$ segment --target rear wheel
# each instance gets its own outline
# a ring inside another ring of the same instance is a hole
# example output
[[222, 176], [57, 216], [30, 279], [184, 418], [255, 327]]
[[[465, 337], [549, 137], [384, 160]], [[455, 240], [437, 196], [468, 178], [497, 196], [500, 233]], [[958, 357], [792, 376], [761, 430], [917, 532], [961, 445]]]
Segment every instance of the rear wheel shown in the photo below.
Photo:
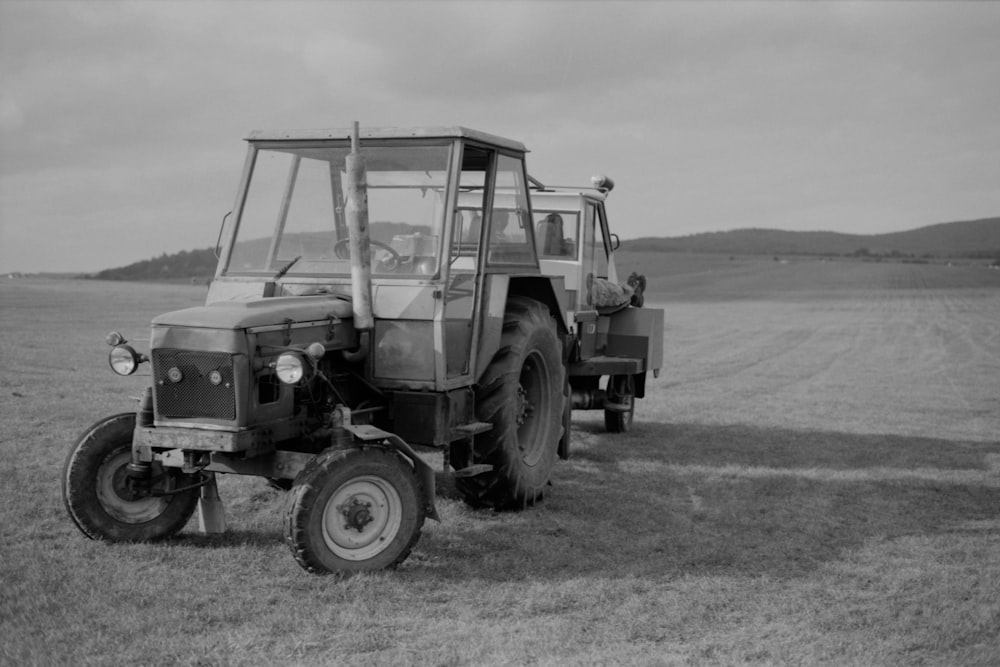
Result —
[[286, 541], [299, 564], [308, 571], [318, 573], [370, 571], [392, 567], [405, 560], [417, 541], [425, 518], [425, 511], [418, 479], [410, 464], [393, 452], [379, 448], [329, 450], [321, 454], [300, 473], [291, 490], [286, 518]]
[[481, 379], [477, 396], [476, 414], [479, 420], [493, 424], [493, 430], [475, 437], [472, 463], [492, 465], [492, 470], [475, 476], [456, 478], [456, 485], [466, 502], [474, 506], [491, 506], [498, 509], [525, 507], [540, 499], [550, 478], [563, 428], [564, 386], [564, 370], [554, 321], [545, 305], [530, 299], [515, 296], [508, 302], [499, 349]]
[[199, 498], [199, 489], [191, 489], [176, 494], [156, 496], [151, 493], [158, 487], [162, 489], [168, 475], [176, 475], [171, 487], [178, 488], [195, 483], [195, 478], [163, 470], [160, 482], [142, 493], [129, 480], [127, 468], [132, 458], [131, 450], [135, 421], [135, 413], [124, 413], [102, 420], [87, 430], [69, 453], [62, 474], [64, 504], [74, 522], [82, 532], [90, 538], [119, 542], [148, 541], [169, 537], [182, 529], [193, 513]]
[[632, 375], [614, 375], [609, 377], [606, 391], [607, 401], [612, 405], [605, 408], [605, 423], [607, 431], [614, 433], [628, 432], [631, 428], [634, 415], [634, 406], [635, 396], [634, 381]]

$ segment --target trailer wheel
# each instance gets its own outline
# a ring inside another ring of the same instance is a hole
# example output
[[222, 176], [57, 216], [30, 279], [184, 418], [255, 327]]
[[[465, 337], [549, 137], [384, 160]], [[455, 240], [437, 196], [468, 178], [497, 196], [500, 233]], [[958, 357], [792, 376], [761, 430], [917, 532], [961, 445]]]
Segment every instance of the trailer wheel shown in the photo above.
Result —
[[[136, 413], [123, 413], [106, 418], [89, 428], [72, 448], [65, 462], [62, 478], [64, 504], [76, 526], [89, 538], [117, 542], [151, 541], [168, 537], [176, 533], [188, 522], [196, 507], [199, 497], [198, 488], [171, 495], [159, 496], [138, 493], [127, 484], [127, 466], [131, 461], [131, 451]], [[177, 475], [175, 487], [183, 487], [196, 482], [190, 475]], [[165, 470], [164, 475], [177, 473]]]
[[631, 375], [614, 375], [609, 377], [606, 390], [607, 400], [614, 405], [616, 409], [605, 409], [605, 423], [607, 431], [613, 433], [624, 433], [630, 430], [633, 422], [635, 397], [634, 380]]
[[477, 393], [476, 413], [479, 420], [493, 424], [493, 429], [474, 438], [473, 463], [493, 465], [492, 470], [475, 476], [456, 478], [456, 487], [471, 506], [491, 506], [497, 509], [515, 509], [528, 506], [540, 499], [551, 475], [563, 429], [564, 385], [564, 369], [554, 322], [547, 307], [536, 301], [521, 297], [514, 297], [508, 302], [499, 349], [481, 379]]
[[419, 481], [412, 467], [401, 456], [381, 448], [329, 450], [321, 454], [300, 473], [290, 493], [286, 518], [286, 541], [298, 563], [308, 571], [319, 574], [336, 572], [347, 573], [390, 568], [405, 560], [417, 541], [425, 518], [425, 511]]

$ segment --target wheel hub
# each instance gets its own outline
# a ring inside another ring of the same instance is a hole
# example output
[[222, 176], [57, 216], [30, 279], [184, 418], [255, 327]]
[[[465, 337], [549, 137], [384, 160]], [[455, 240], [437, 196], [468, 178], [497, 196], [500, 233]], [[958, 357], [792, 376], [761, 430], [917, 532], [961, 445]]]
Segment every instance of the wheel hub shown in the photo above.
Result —
[[523, 461], [529, 465], [534, 465], [541, 457], [546, 445], [538, 439], [538, 433], [543, 427], [537, 415], [544, 414], [547, 406], [545, 395], [545, 380], [547, 376], [544, 361], [536, 351], [524, 360], [514, 398], [513, 415], [517, 430], [517, 445]]
[[398, 493], [391, 483], [377, 475], [364, 475], [348, 480], [334, 491], [323, 509], [322, 522], [323, 539], [326, 545], [337, 557], [352, 561], [364, 561], [377, 555], [390, 545], [398, 532], [402, 521], [401, 501]]
[[365, 526], [373, 521], [370, 502], [363, 502], [356, 497], [352, 497], [349, 502], [342, 505], [338, 508], [342, 515], [346, 518], [345, 529], [349, 530], [353, 529], [362, 532]]
[[121, 466], [114, 472], [112, 482], [112, 488], [115, 494], [124, 501], [133, 502], [149, 496], [148, 491], [144, 492], [143, 491], [129, 473], [127, 466]]
[[515, 420], [518, 426], [522, 426], [528, 418], [530, 404], [527, 398], [527, 393], [522, 385], [518, 385], [515, 400]]
[[97, 498], [104, 511], [114, 519], [123, 523], [136, 524], [153, 520], [163, 513], [171, 501], [171, 497], [157, 497], [151, 496], [148, 489], [136, 484], [127, 467], [131, 460], [130, 449], [122, 448], [108, 456], [101, 464], [97, 472], [96, 485]]

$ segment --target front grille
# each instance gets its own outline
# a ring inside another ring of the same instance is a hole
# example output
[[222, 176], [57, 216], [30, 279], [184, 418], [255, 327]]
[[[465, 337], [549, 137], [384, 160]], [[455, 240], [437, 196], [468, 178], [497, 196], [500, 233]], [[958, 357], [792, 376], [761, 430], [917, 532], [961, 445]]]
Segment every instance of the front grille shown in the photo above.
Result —
[[[207, 418], [223, 420], [236, 420], [235, 388], [232, 357], [229, 353], [188, 351], [172, 349], [158, 349], [152, 351], [153, 381], [158, 417], [174, 419], [195, 418]], [[213, 384], [208, 377], [213, 371], [218, 371], [222, 378], [219, 384]], [[179, 369], [179, 377], [175, 370], [173, 379], [170, 375], [171, 369]]]

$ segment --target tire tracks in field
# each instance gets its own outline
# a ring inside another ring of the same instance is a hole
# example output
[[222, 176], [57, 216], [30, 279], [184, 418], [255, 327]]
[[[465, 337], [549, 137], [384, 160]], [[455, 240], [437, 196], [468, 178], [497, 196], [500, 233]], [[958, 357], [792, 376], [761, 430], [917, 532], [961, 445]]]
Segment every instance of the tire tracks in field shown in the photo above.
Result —
[[[993, 441], [1000, 440], [1000, 291], [992, 286], [966, 286], [971, 279], [942, 274], [943, 268], [901, 265], [872, 276], [873, 280], [822, 298], [671, 305], [668, 310], [663, 382], [655, 381], [653, 391], [670, 390], [668, 414], [713, 422], [721, 420], [792, 424], [797, 428], [830, 428], [862, 433], [876, 432]], [[967, 284], [951, 286], [959, 278]]]
[[[717, 342], [719, 348], [727, 350], [726, 355], [721, 357], [716, 353], [711, 356], [711, 363], [703, 366], [706, 370], [674, 382], [664, 383], [665, 387], [689, 386], [737, 376], [766, 365], [807, 345], [816, 334], [816, 330], [799, 328], [780, 333], [777, 337], [768, 339], [766, 345], [749, 348], [738, 343], [748, 340], [746, 336], [732, 334]], [[759, 337], [749, 336], [751, 340]]]
[[[1000, 352], [996, 343], [996, 329], [1000, 327], [1000, 298], [992, 297], [998, 308], [983, 308], [983, 294], [972, 296], [966, 291], [930, 288], [924, 276], [918, 275], [907, 283], [895, 276], [889, 289], [872, 289], [859, 304], [855, 318], [840, 331], [848, 343], [840, 356], [831, 357], [830, 366], [807, 382], [832, 396], [839, 387], [845, 418], [851, 418], [851, 413], [865, 416], [869, 427], [897, 432], [919, 431], [922, 425], [931, 426], [936, 413], [946, 417], [962, 413], [961, 428], [964, 435], [987, 440], [1000, 437], [1000, 426], [996, 421], [1000, 399]], [[971, 392], [991, 385], [995, 388], [991, 397], [980, 395], [969, 397]], [[910, 400], [895, 400], [906, 395]]]
[[[991, 433], [988, 417], [1000, 412], [1000, 306], [1000, 299], [994, 299], [995, 308], [976, 308], [977, 303], [967, 292], [944, 292], [936, 318], [930, 325], [938, 347], [938, 353], [944, 361], [934, 371], [945, 381], [954, 399], [958, 401], [969, 416], [970, 426], [985, 438], [1000, 439], [1000, 428], [994, 427]], [[995, 387], [991, 396], [971, 395], [972, 388], [988, 385], [991, 377]], [[982, 376], [980, 381], [968, 381], [974, 376]]]
[[[807, 393], [818, 384], [823, 384], [817, 380], [832, 370], [856, 346], [854, 334], [839, 321], [836, 313], [824, 312], [819, 316], [809, 315], [805, 317], [788, 320], [788, 328], [768, 336], [750, 335], [748, 344], [739, 345], [737, 340], [724, 342], [727, 355], [721, 359], [715, 357], [707, 370], [668, 385], [668, 387], [691, 387], [726, 381], [729, 395], [739, 395], [759, 401], [778, 394]], [[802, 325], [807, 322], [814, 325], [808, 328]]]

